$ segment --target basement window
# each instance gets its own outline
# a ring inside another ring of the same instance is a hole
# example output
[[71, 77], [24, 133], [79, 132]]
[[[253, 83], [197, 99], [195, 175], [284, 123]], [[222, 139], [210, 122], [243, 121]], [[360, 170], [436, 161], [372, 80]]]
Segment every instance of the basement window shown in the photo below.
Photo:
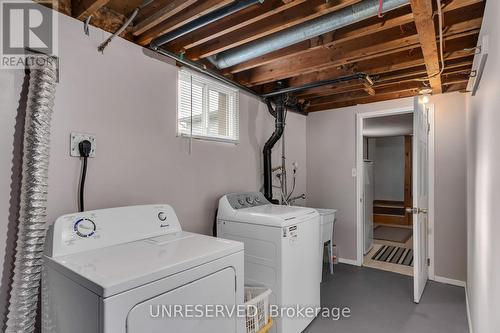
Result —
[[178, 99], [177, 122], [177, 132], [179, 136], [189, 137], [193, 138], [238, 143], [239, 139], [239, 94], [237, 90], [208, 77], [186, 69], [180, 69], [178, 81]]

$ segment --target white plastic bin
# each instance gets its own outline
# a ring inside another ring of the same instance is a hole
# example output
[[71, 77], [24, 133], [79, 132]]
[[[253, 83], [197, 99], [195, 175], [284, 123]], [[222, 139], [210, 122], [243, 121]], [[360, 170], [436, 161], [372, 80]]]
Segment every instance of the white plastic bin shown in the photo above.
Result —
[[268, 324], [269, 320], [269, 296], [271, 293], [270, 289], [255, 287], [245, 287], [245, 294], [246, 316], [246, 333], [257, 333]]

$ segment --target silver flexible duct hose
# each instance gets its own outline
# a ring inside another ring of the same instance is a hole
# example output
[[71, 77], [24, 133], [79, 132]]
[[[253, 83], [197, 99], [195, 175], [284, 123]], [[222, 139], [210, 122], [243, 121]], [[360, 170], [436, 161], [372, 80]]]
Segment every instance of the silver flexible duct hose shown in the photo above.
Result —
[[35, 56], [37, 60], [31, 57], [28, 62], [32, 60], [37, 64], [36, 68], [31, 68], [24, 135], [21, 198], [14, 273], [10, 296], [6, 332], [9, 333], [34, 332], [37, 311], [39, 287], [41, 277], [42, 261], [42, 254], [45, 240], [47, 211], [47, 202], [50, 126], [53, 111], [57, 74], [56, 61], [48, 56]]

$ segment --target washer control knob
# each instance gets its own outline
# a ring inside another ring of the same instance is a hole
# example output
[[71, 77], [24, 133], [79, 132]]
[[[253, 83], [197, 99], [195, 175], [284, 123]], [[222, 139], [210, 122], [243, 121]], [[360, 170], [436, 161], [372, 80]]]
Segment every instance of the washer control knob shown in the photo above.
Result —
[[261, 203], [261, 201], [259, 197], [255, 197], [255, 202], [257, 203]]
[[242, 199], [238, 199], [238, 203], [241, 205], [245, 205], [245, 201]]
[[246, 198], [247, 203], [249, 204], [253, 204], [253, 201], [252, 196], [251, 198], [250, 196]]
[[86, 238], [90, 237], [95, 234], [96, 230], [96, 226], [94, 222], [90, 219], [86, 218], [82, 218], [78, 220], [77, 220], [74, 225], [74, 230], [77, 236], [84, 238]]
[[163, 222], [164, 221], [165, 221], [167, 217], [165, 213], [165, 212], [162, 211], [158, 213], [158, 219]]

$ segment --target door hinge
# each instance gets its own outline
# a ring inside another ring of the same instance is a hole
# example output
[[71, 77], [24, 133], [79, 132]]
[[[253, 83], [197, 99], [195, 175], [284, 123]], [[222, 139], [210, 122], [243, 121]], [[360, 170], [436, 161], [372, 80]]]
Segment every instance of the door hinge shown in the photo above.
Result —
[[428, 127], [428, 135], [430, 133], [431, 127], [430, 123], [429, 122], [427, 123]]
[[430, 266], [430, 262], [431, 262], [430, 258], [427, 258], [427, 265]]

